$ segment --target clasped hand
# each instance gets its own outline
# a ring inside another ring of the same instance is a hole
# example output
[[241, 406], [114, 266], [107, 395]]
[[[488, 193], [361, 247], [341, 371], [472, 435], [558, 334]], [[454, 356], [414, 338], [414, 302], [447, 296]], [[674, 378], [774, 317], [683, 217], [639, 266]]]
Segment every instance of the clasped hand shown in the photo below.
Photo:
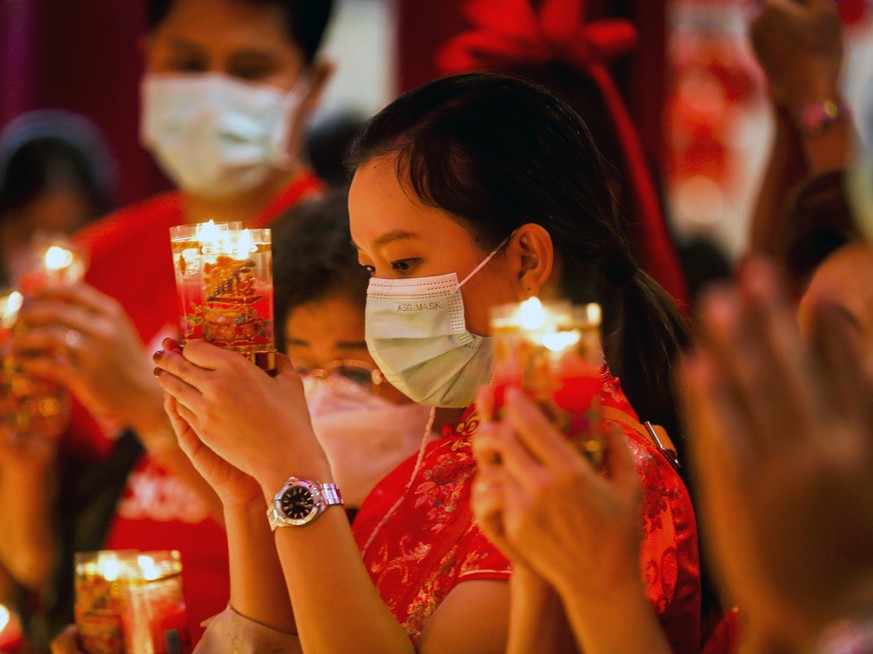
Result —
[[155, 376], [168, 397], [165, 405], [183, 449], [198, 469], [225, 502], [243, 502], [251, 493], [252, 483], [241, 476], [255, 480], [269, 497], [290, 474], [326, 481], [330, 478], [329, 464], [313, 432], [300, 378], [284, 355], [277, 355], [277, 375], [270, 376], [238, 354], [198, 340], [188, 343], [182, 352], [173, 341], [164, 341], [165, 349], [155, 353]]

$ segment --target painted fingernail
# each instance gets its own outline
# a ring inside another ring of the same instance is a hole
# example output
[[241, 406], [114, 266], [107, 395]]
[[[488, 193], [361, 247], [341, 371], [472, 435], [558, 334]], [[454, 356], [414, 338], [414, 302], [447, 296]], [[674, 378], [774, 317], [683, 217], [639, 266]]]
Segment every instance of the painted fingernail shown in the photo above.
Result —
[[163, 371], [163, 370], [157, 367], [156, 366], [153, 370], [153, 374], [157, 377], [160, 376]]
[[160, 361], [164, 354], [164, 350], [159, 350], [153, 353], [153, 360], [156, 362]]

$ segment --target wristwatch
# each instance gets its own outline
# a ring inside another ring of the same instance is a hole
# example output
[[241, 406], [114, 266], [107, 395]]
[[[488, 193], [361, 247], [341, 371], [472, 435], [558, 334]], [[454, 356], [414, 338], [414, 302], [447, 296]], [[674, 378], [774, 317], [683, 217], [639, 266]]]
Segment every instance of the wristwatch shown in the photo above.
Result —
[[272, 505], [268, 508], [267, 514], [271, 528], [274, 532], [277, 527], [298, 527], [310, 524], [329, 507], [335, 505], [340, 505], [344, 503], [338, 488], [335, 484], [312, 481], [302, 480], [292, 476], [276, 494], [273, 499]]

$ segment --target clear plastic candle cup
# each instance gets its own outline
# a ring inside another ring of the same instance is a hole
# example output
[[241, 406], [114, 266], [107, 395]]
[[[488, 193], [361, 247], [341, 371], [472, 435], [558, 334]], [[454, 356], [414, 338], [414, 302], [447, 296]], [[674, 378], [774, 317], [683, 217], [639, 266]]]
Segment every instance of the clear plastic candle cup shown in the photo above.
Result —
[[498, 414], [506, 388], [511, 387], [522, 389], [537, 402], [554, 426], [565, 434], [596, 467], [602, 463], [603, 445], [600, 426], [600, 400], [603, 358], [600, 336], [601, 311], [598, 304], [574, 306], [568, 302], [540, 302], [536, 297], [524, 302], [495, 307], [491, 313], [491, 333], [493, 338], [495, 363], [494, 378]]

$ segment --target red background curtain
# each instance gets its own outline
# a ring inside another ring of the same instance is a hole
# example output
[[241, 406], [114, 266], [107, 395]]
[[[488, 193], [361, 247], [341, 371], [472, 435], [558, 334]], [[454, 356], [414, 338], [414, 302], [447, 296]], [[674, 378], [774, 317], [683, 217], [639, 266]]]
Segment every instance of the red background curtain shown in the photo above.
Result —
[[[611, 17], [626, 17], [639, 29], [639, 45], [633, 53], [614, 67], [617, 81], [624, 94], [632, 116], [639, 130], [647, 156], [658, 168], [662, 158], [663, 141], [662, 116], [666, 72], [665, 41], [666, 2], [662, 0], [588, 0], [587, 20]], [[398, 58], [400, 91], [407, 90], [434, 79], [438, 74], [435, 64], [435, 53], [446, 40], [469, 28], [460, 14], [459, 9], [464, 0], [440, 0], [436, 2], [423, 2], [419, 0], [398, 0], [399, 12]]]
[[[141, 71], [140, 45], [145, 23], [144, 0], [0, 0], [0, 128], [24, 110], [61, 106], [87, 115], [104, 130], [120, 166], [118, 202], [125, 203], [144, 197], [166, 184], [138, 141], [138, 81]], [[616, 66], [617, 77], [642, 135], [647, 154], [653, 162], [661, 162], [661, 112], [664, 84], [664, 0], [589, 0], [589, 18], [628, 16], [640, 29], [640, 45], [630, 57]], [[448, 38], [466, 28], [458, 10], [461, 0], [426, 2], [419, 0], [397, 0], [399, 15], [399, 79], [402, 90], [434, 79], [434, 51]]]
[[85, 114], [102, 128], [119, 165], [117, 201], [126, 203], [146, 196], [165, 183], [138, 141], [138, 83], [141, 70], [140, 46], [145, 21], [144, 0], [0, 0], [0, 128], [23, 111], [40, 108], [63, 108]]

